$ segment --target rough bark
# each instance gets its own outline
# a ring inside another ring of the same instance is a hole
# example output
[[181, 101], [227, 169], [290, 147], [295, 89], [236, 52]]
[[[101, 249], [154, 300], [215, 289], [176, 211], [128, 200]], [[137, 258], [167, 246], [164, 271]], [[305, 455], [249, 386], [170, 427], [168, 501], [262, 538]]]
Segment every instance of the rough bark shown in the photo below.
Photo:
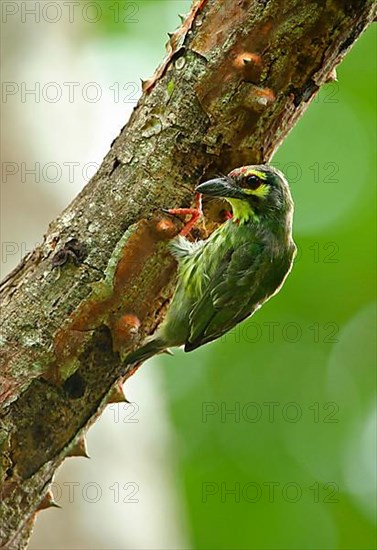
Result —
[[[58, 219], [51, 223], [43, 243], [18, 266], [2, 284], [1, 389], [0, 393], [3, 503], [2, 543], [17, 548], [26, 546], [36, 508], [49, 505], [48, 488], [56, 469], [66, 457], [81, 454], [83, 434], [108, 403], [121, 398], [117, 382], [125, 352], [138, 346], [145, 335], [152, 332], [161, 320], [174, 287], [175, 263], [167, 249], [167, 241], [179, 231], [180, 223], [160, 212], [163, 207], [187, 206], [192, 202], [194, 185], [215, 173], [225, 173], [237, 166], [268, 161], [321, 86], [331, 78], [335, 67], [353, 43], [375, 16], [376, 2], [355, 0], [300, 1], [296, 0], [199, 0], [194, 6], [179, 30], [170, 38], [167, 57], [151, 79], [143, 85], [144, 92], [129, 121], [115, 140], [96, 175]], [[208, 206], [209, 230], [218, 220], [218, 209]]]

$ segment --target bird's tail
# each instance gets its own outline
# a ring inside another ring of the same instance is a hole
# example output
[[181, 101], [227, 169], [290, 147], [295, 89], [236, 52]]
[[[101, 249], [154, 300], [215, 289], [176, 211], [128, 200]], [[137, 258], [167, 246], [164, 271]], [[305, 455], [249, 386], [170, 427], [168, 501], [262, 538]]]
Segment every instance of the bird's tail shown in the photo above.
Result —
[[137, 349], [133, 352], [126, 356], [124, 361], [124, 365], [127, 365], [135, 363], [140, 363], [145, 361], [151, 357], [166, 350], [167, 345], [163, 338], [159, 337], [152, 337], [141, 347]]

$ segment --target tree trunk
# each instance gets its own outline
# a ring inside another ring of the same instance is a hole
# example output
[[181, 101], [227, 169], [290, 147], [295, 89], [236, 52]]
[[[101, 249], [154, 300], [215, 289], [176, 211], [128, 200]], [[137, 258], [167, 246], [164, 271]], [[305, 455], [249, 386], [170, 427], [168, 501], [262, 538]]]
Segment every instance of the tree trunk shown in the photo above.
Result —
[[[108, 403], [122, 399], [119, 381], [124, 353], [137, 347], [146, 335], [153, 332], [163, 316], [174, 288], [176, 264], [165, 245], [180, 230], [180, 222], [163, 214], [162, 208], [191, 205], [194, 186], [203, 179], [241, 165], [267, 162], [322, 85], [334, 77], [334, 68], [377, 13], [373, 0], [330, 0], [326, 1], [272, 0], [198, 0], [178, 31], [169, 40], [167, 57], [151, 79], [143, 84], [143, 94], [128, 123], [113, 143], [96, 175], [60, 217], [51, 223], [43, 242], [2, 283], [1, 391], [0, 443], [2, 450], [2, 542], [12, 548], [23, 548], [28, 542], [36, 509], [52, 505], [48, 488], [55, 471], [66, 457], [85, 453], [83, 435]], [[197, 230], [197, 236], [207, 235], [219, 220], [219, 208], [206, 206], [207, 230]]]

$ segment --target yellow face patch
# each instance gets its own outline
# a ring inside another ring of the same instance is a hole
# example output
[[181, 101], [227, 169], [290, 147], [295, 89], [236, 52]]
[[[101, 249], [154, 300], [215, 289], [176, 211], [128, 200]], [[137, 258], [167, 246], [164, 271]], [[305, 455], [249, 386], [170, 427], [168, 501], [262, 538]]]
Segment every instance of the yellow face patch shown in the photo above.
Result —
[[255, 167], [247, 166], [249, 167], [242, 167], [230, 172], [229, 176], [235, 178], [239, 187], [239, 191], [246, 197], [240, 198], [223, 197], [231, 204], [233, 212], [233, 219], [240, 224], [242, 224], [251, 220], [256, 221], [260, 219], [253, 209], [252, 202], [248, 200], [246, 196], [256, 197], [257, 198], [263, 200], [269, 195], [271, 187], [267, 183], [267, 173], [256, 170]]
[[258, 188], [254, 189], [250, 189], [244, 188], [242, 190], [245, 194], [252, 195], [253, 195], [260, 198], [264, 198], [268, 195], [270, 191], [270, 187], [269, 186], [265, 184], [261, 184]]
[[231, 204], [232, 208], [233, 215], [233, 219], [241, 224], [248, 222], [252, 218], [256, 218], [255, 214], [250, 205], [246, 201], [238, 199], [230, 198], [225, 199]]

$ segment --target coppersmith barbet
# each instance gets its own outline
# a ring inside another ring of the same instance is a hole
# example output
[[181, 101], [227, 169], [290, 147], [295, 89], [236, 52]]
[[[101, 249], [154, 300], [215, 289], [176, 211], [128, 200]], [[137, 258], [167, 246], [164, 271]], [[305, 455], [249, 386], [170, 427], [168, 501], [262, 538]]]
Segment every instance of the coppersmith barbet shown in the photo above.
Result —
[[154, 335], [148, 338], [143, 346], [125, 357], [126, 364], [140, 362], [173, 346], [184, 346], [185, 351], [190, 351], [221, 336], [257, 310], [272, 296], [278, 292], [290, 271], [296, 250], [292, 237], [292, 226], [293, 204], [288, 184], [282, 173], [269, 165], [255, 165], [237, 168], [224, 177], [220, 177], [200, 184], [195, 190], [201, 194], [226, 199], [232, 207], [232, 217], [215, 230], [207, 240], [191, 242], [181, 235], [171, 241], [170, 248], [178, 263], [178, 280], [175, 292], [164, 320]]

